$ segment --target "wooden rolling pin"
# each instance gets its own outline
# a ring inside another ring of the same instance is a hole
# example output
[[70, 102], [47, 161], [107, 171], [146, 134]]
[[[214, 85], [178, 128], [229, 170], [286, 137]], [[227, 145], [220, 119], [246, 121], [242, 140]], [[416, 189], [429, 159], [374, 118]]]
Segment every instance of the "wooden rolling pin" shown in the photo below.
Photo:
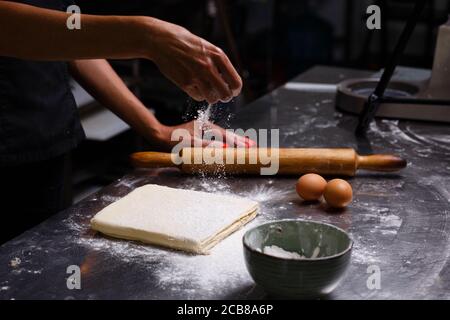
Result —
[[[298, 175], [308, 173], [316, 173], [326, 175], [336, 175], [355, 176], [357, 169], [386, 172], [394, 172], [406, 167], [407, 161], [393, 155], [378, 155], [360, 156], [352, 148], [340, 149], [316, 149], [312, 148], [292, 149], [230, 148], [221, 149], [183, 148], [180, 153], [139, 152], [131, 155], [131, 162], [136, 167], [152, 168], [169, 167], [177, 167], [186, 173], [201, 173], [214, 174], [220, 172], [231, 174], [261, 174], [261, 168], [270, 167], [265, 156], [260, 157], [260, 154], [271, 156], [273, 152], [278, 153], [279, 169], [277, 174], [284, 175]], [[223, 159], [223, 164], [206, 164], [201, 162], [203, 151]], [[234, 159], [233, 164], [227, 164], [227, 160]], [[197, 162], [194, 162], [196, 156]]]

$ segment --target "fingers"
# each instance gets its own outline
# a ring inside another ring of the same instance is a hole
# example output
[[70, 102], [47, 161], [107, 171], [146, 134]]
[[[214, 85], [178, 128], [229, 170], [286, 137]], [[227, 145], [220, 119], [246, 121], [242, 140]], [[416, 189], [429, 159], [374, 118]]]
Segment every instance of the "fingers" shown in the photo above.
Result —
[[231, 142], [231, 145], [236, 147], [243, 148], [248, 147], [248, 145], [247, 145], [244, 137], [240, 136], [235, 134], [230, 131], [224, 130], [225, 132], [226, 140], [227, 142]]
[[211, 131], [213, 135], [218, 137], [222, 137], [222, 141], [229, 147], [248, 148], [256, 147], [257, 143], [247, 137], [244, 137], [236, 134], [229, 130], [226, 130], [218, 126], [214, 125], [212, 125]]
[[247, 137], [244, 137], [248, 147], [251, 148], [257, 147], [257, 142]]
[[203, 69], [198, 71], [201, 76], [198, 78], [196, 86], [198, 88], [200, 95], [204, 98], [201, 100], [206, 100], [210, 104], [214, 104], [220, 101], [227, 102], [232, 99], [233, 95], [232, 92], [227, 84], [218, 72], [216, 67], [210, 59], [209, 62], [202, 63]]
[[220, 101], [224, 102], [228, 102], [234, 97], [240, 94], [242, 87], [242, 81], [236, 70], [234, 68], [228, 58], [222, 50], [208, 43], [203, 43], [205, 57], [200, 64], [201, 68], [197, 71], [202, 75], [198, 79], [197, 87], [199, 88], [199, 92], [208, 103], [214, 104]]
[[[216, 93], [216, 97], [215, 98], [223, 102], [227, 102], [231, 100], [233, 97], [233, 95], [232, 91], [228, 85], [221, 76], [215, 65], [211, 64], [210, 77], [210, 85], [214, 88], [212, 88], [215, 93]], [[212, 103], [215, 103], [219, 101], [216, 101]], [[211, 103], [210, 101], [207, 102]]]
[[202, 147], [205, 148], [226, 148], [227, 146], [228, 145], [222, 142], [218, 141], [202, 140]]
[[209, 75], [204, 75], [199, 81], [196, 85], [202, 97], [202, 101], [206, 101], [210, 104], [214, 104], [218, 102], [220, 98], [218, 93], [212, 85], [212, 84], [204, 80], [206, 79], [210, 79], [212, 77]]
[[242, 80], [237, 72], [228, 58], [222, 50], [218, 49], [220, 51], [213, 56], [213, 60], [219, 72], [226, 83], [232, 92], [233, 97], [234, 97], [240, 94], [242, 87]]
[[190, 86], [186, 86], [183, 88], [186, 93], [192, 98], [197, 101], [203, 101], [205, 100], [203, 96], [198, 87], [199, 86], [193, 85], [188, 85]]
[[195, 120], [177, 127], [187, 130], [186, 137], [188, 138], [182, 140], [182, 147], [191, 147], [196, 146], [220, 148], [249, 148], [256, 147], [257, 143], [245, 136], [241, 136], [236, 134], [230, 130], [227, 130], [208, 121], [200, 127], [196, 120]]
[[226, 148], [227, 146], [225, 142], [219, 141], [203, 139], [202, 138], [197, 136], [198, 137], [193, 137], [192, 142], [191, 140], [191, 145], [187, 146], [190, 147], [200, 146], [203, 148]]

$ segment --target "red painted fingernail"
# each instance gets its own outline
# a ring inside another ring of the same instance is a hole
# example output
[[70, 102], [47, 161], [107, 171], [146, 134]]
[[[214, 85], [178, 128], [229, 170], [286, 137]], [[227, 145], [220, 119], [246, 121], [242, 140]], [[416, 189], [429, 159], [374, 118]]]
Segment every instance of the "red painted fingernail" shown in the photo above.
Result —
[[224, 142], [222, 147], [225, 148], [229, 147], [227, 146], [229, 145], [225, 143]]

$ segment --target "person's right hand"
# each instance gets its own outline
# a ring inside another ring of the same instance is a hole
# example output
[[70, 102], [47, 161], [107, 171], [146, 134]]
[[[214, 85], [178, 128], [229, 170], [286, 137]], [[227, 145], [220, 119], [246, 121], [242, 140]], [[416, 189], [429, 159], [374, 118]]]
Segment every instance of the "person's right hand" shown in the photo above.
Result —
[[222, 50], [203, 39], [191, 33], [185, 28], [153, 18], [147, 22], [150, 29], [148, 40], [149, 44], [149, 49], [147, 53], [147, 57], [156, 63], [162, 73], [195, 100], [200, 101], [206, 101], [211, 104], [221, 101], [227, 102], [239, 94], [242, 88], [242, 81], [240, 77], [226, 55]]

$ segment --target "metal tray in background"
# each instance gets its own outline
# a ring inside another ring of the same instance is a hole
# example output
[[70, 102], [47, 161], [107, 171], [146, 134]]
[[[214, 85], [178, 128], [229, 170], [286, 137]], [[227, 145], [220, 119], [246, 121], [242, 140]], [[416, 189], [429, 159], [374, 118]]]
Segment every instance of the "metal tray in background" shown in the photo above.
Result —
[[[450, 106], [440, 105], [422, 105], [406, 104], [384, 103], [380, 105], [376, 116], [388, 118], [418, 120], [445, 122], [450, 122]], [[362, 78], [360, 79], [350, 79], [342, 82], [337, 86], [336, 103], [336, 107], [340, 110], [355, 114], [360, 114], [368, 97], [374, 90], [379, 80], [375, 78]], [[393, 80], [386, 91], [385, 96], [399, 98], [412, 98], [419, 97], [422, 90], [421, 86], [409, 82]]]

